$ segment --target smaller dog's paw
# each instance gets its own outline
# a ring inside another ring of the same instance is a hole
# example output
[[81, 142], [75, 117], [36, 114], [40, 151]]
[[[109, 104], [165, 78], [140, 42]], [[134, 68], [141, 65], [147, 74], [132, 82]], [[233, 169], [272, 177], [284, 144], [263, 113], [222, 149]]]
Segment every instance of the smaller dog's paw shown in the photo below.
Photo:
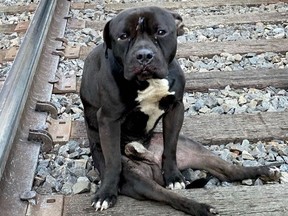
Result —
[[211, 208], [210, 206], [209, 211], [212, 215], [219, 215], [218, 211], [214, 208], [212, 206]]
[[277, 181], [280, 179], [281, 174], [280, 169], [274, 166], [273, 166], [269, 168], [269, 173], [270, 173], [269, 177], [272, 179], [270, 180]]
[[213, 206], [203, 203], [199, 203], [199, 204], [195, 206], [196, 205], [190, 205], [191, 213], [192, 215], [211, 216], [219, 215], [218, 211]]
[[209, 205], [205, 204], [202, 203], [201, 206], [202, 207], [199, 213], [199, 215], [205, 215], [210, 216], [219, 215], [218, 211], [216, 210], [217, 209]]
[[268, 174], [269, 175], [263, 176], [260, 177], [262, 181], [263, 180], [264, 182], [273, 181], [278, 181], [280, 178], [281, 174], [280, 169], [274, 166], [272, 166], [267, 169], [269, 169]]

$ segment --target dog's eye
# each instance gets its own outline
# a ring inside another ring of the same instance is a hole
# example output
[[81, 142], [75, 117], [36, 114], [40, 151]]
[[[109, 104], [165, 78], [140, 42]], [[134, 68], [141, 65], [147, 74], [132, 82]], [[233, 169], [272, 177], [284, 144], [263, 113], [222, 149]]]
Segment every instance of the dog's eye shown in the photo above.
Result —
[[118, 39], [119, 40], [126, 40], [128, 38], [128, 34], [124, 33], [123, 34], [122, 33]]
[[157, 36], [158, 35], [162, 36], [166, 34], [166, 31], [164, 30], [158, 30], [157, 32]]

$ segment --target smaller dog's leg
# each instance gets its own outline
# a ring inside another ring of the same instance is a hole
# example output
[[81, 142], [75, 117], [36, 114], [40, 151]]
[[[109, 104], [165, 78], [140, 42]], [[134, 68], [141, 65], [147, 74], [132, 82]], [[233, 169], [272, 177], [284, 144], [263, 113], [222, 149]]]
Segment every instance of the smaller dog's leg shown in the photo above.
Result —
[[[181, 136], [180, 136], [178, 141], [177, 150], [177, 164], [180, 170], [184, 170], [188, 168], [203, 170], [207, 171], [222, 181], [236, 181], [250, 178], [254, 179], [258, 177], [266, 177], [266, 180], [275, 180], [279, 179], [280, 175], [279, 169], [271, 166], [245, 167], [232, 164], [224, 160], [217, 156], [207, 149], [201, 144], [191, 139]], [[156, 159], [161, 158], [161, 153], [163, 150], [163, 146], [160, 135], [155, 135], [154, 139], [149, 147], [149, 151], [153, 152]]]
[[212, 216], [217, 214], [216, 210], [212, 206], [194, 201], [194, 200], [181, 196], [161, 186], [153, 180], [152, 176], [143, 176], [140, 172], [145, 171], [146, 168], [142, 169], [144, 164], [132, 161], [124, 156], [122, 160], [122, 165], [123, 169], [120, 184], [120, 193], [124, 195], [132, 197], [139, 200], [152, 200], [164, 203], [176, 209], [184, 212], [190, 215], [199, 216]]
[[271, 180], [279, 179], [280, 175], [279, 170], [274, 167], [264, 166], [250, 167], [246, 167], [232, 164], [224, 160], [217, 156], [200, 144], [190, 139], [184, 138], [180, 138], [178, 145], [179, 146], [177, 154], [179, 161], [177, 161], [180, 169], [190, 168], [207, 170], [210, 173], [222, 181], [237, 181], [250, 178], [254, 179], [258, 177], [266, 177]]

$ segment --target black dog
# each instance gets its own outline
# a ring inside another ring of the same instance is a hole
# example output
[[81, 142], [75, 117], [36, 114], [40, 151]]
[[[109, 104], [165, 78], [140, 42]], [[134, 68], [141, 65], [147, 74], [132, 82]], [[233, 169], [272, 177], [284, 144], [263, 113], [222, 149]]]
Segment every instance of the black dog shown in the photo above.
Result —
[[[205, 169], [222, 180], [237, 180], [265, 175], [274, 176], [273, 170], [266, 167], [247, 168], [239, 167], [235, 168], [226, 162], [215, 156], [199, 144], [191, 140], [178, 136], [182, 125], [184, 110], [182, 100], [185, 84], [184, 74], [175, 58], [177, 46], [177, 34], [182, 33], [181, 24], [182, 18], [178, 14], [156, 7], [146, 7], [126, 10], [107, 23], [104, 29], [104, 44], [98, 46], [90, 53], [85, 62], [80, 94], [84, 107], [84, 112], [90, 146], [95, 167], [99, 170], [102, 182], [100, 188], [93, 199], [93, 204], [96, 210], [103, 210], [113, 206], [116, 202], [118, 190], [123, 194], [139, 199], [151, 199], [164, 202], [176, 208], [192, 215], [213, 215], [213, 210], [209, 205], [201, 204], [189, 199], [181, 197], [161, 186], [165, 186], [171, 189], [185, 187], [185, 180], [178, 169], [192, 168]], [[161, 117], [163, 124], [163, 135], [160, 139], [152, 132]]]

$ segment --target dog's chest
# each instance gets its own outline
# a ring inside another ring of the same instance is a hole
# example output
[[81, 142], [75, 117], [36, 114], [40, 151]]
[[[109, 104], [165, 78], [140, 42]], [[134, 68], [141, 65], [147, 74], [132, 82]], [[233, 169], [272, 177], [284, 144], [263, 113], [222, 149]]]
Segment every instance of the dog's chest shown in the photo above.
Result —
[[139, 104], [138, 106], [139, 110], [148, 116], [148, 118], [146, 126], [146, 130], [147, 132], [151, 130], [154, 126], [159, 117], [164, 114], [165, 110], [160, 108], [160, 101], [164, 98], [170, 95], [174, 95], [176, 93], [174, 92], [169, 92], [169, 83], [167, 79], [150, 79], [148, 80], [149, 86], [143, 90], [139, 90], [138, 93], [136, 100]]

